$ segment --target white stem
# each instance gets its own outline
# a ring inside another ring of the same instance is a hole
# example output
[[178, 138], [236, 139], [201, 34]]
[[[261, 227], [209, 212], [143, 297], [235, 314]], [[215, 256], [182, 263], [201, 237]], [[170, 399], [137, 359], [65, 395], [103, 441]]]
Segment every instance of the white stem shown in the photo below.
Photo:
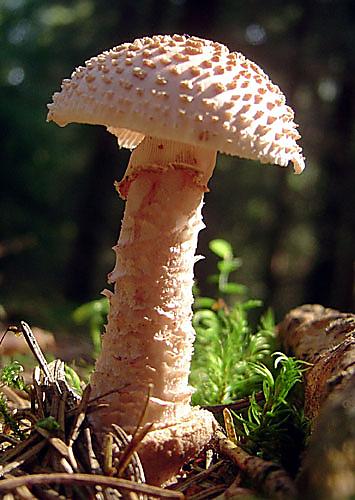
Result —
[[[115, 393], [103, 398], [110, 406], [94, 415], [94, 421], [101, 426], [108, 426], [114, 422], [129, 431], [136, 425], [147, 396], [149, 383], [153, 385], [152, 396], [144, 422], [154, 422], [156, 427], [173, 425], [190, 413], [191, 390], [188, 383], [194, 336], [191, 320], [193, 273], [198, 233], [203, 226], [201, 214], [205, 186], [214, 166], [215, 153], [205, 149], [186, 146], [182, 144], [148, 138], [141, 143], [132, 155], [126, 177], [120, 185], [121, 190], [128, 198], [119, 241], [114, 249], [116, 253], [116, 265], [108, 280], [114, 284], [114, 293], [110, 295], [110, 312], [102, 349], [92, 380], [93, 396], [99, 396], [116, 389]], [[202, 173], [201, 159], [205, 163], [207, 174]]]

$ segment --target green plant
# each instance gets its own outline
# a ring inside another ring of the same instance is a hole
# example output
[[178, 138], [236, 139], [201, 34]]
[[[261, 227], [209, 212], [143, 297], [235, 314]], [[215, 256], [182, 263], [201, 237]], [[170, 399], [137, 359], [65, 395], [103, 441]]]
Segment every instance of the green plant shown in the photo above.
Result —
[[[0, 388], [6, 386], [12, 389], [24, 391], [27, 391], [28, 389], [21, 374], [24, 370], [22, 365], [17, 361], [11, 361], [0, 370]], [[7, 400], [5, 395], [0, 393], [0, 418], [3, 424], [3, 432], [7, 432], [8, 428], [12, 432], [15, 437], [20, 439], [24, 439], [24, 433], [20, 428], [19, 424], [13, 416], [12, 412], [8, 405]]]
[[37, 426], [35, 427], [41, 428], [48, 431], [49, 432], [54, 432], [60, 429], [60, 425], [59, 424], [53, 416], [49, 416], [47, 417], [37, 421], [35, 425]]
[[233, 412], [237, 433], [243, 446], [251, 453], [266, 459], [282, 463], [289, 457], [297, 457], [299, 453], [292, 453], [292, 449], [296, 448], [301, 451], [307, 431], [308, 423], [304, 416], [303, 411], [299, 409], [290, 396], [296, 384], [301, 383], [303, 379], [303, 372], [308, 369], [309, 364], [305, 362], [286, 355], [280, 352], [273, 353], [274, 361], [274, 373], [266, 366], [260, 363], [254, 365], [254, 370], [262, 377], [262, 389], [265, 402], [257, 402], [254, 391], [250, 399], [250, 406], [245, 414]]
[[101, 334], [108, 314], [109, 304], [107, 297], [99, 299], [84, 304], [75, 309], [73, 313], [73, 319], [78, 325], [87, 323], [89, 324], [90, 334], [93, 346], [93, 357], [96, 358], [101, 350]]
[[64, 366], [66, 380], [69, 386], [73, 389], [80, 395], [82, 394], [84, 381], [83, 383], [81, 379], [77, 372], [71, 367], [66, 364]]
[[5, 385], [13, 389], [21, 390], [23, 391], [27, 391], [27, 387], [23, 378], [21, 374], [24, 370], [23, 366], [19, 362], [15, 360], [15, 361], [10, 362], [6, 365], [0, 370], [0, 384]]
[[18, 423], [14, 418], [10, 409], [8, 406], [6, 398], [3, 394], [0, 394], [0, 420], [2, 421], [3, 427], [2, 432], [6, 434], [10, 430], [16, 438], [23, 439], [25, 434], [22, 432]]
[[202, 297], [196, 297], [194, 306], [193, 325], [196, 332], [195, 351], [192, 363], [190, 382], [195, 388], [193, 403], [202, 405], [227, 404], [238, 398], [251, 394], [253, 390], [261, 389], [262, 376], [256, 368], [258, 361], [267, 363], [274, 348], [275, 330], [274, 318], [270, 309], [261, 317], [259, 325], [255, 331], [250, 325], [248, 315], [249, 311], [262, 305], [261, 300], [243, 300], [237, 301], [231, 306], [227, 306], [224, 298], [228, 296], [245, 294], [247, 290], [245, 286], [235, 282], [229, 282], [230, 274], [240, 268], [241, 260], [234, 257], [231, 245], [223, 239], [211, 240], [209, 247], [219, 258], [217, 265], [218, 273], [211, 276], [209, 280], [217, 285], [218, 293], [218, 298]]

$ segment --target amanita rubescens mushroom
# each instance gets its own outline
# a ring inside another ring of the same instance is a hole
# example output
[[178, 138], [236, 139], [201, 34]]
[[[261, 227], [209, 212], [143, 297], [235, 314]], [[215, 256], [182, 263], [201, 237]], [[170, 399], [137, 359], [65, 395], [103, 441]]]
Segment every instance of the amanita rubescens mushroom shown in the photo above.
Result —
[[100, 430], [116, 423], [130, 433], [137, 423], [145, 401], [149, 383], [154, 387], [144, 422], [154, 422], [154, 429], [143, 441], [141, 455], [149, 482], [160, 483], [177, 471], [181, 464], [203, 446], [213, 433], [215, 422], [209, 413], [190, 406], [191, 389], [188, 380], [194, 337], [191, 321], [193, 270], [198, 232], [202, 227], [201, 208], [208, 181], [214, 169], [217, 151], [285, 166], [291, 161], [297, 174], [305, 168], [292, 111], [285, 103], [285, 97], [260, 68], [238, 53], [230, 53], [224, 45], [194, 37], [175, 35], [139, 39], [119, 46], [87, 61], [84, 67], [78, 67], [69, 79], [63, 80], [61, 92], [54, 94], [47, 118], [62, 126], [74, 122], [104, 125], [116, 137], [120, 146], [133, 149], [126, 174], [116, 188], [127, 203], [119, 239], [115, 248], [117, 265], [109, 275], [109, 282], [114, 284], [114, 292], [105, 291], [110, 301], [110, 311], [102, 348], [91, 383], [94, 396], [100, 396], [114, 388], [117, 392], [101, 398], [110, 405], [93, 416], [94, 425]]

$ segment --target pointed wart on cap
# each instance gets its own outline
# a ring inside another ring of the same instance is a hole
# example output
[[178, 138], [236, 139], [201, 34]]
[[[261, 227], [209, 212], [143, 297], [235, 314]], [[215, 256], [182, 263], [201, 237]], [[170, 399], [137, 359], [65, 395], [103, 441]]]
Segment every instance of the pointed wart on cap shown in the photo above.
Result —
[[301, 173], [305, 165], [300, 146], [295, 142], [300, 138], [292, 109], [286, 105], [284, 96], [281, 91], [258, 66], [239, 53], [231, 53], [224, 45], [204, 39], [182, 35], [160, 35], [136, 40], [132, 43], [125, 43], [92, 58], [73, 72], [70, 79], [63, 80], [61, 91], [54, 94], [52, 103], [48, 105], [49, 112], [47, 119], [63, 126], [71, 122], [101, 124], [117, 137], [119, 146], [133, 148], [147, 135], [188, 143], [242, 157], [285, 166], [292, 162], [296, 173]]

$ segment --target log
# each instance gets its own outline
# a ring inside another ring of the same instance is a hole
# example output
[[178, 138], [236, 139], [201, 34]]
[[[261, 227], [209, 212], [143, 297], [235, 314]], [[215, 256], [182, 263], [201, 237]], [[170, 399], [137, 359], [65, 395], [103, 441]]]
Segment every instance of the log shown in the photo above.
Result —
[[344, 313], [317, 305], [304, 305], [288, 313], [278, 328], [283, 347], [288, 354], [313, 364], [305, 374], [305, 415], [310, 419], [312, 432], [298, 480], [300, 494], [303, 500], [310, 499], [344, 500], [355, 497], [355, 340], [355, 314]]

